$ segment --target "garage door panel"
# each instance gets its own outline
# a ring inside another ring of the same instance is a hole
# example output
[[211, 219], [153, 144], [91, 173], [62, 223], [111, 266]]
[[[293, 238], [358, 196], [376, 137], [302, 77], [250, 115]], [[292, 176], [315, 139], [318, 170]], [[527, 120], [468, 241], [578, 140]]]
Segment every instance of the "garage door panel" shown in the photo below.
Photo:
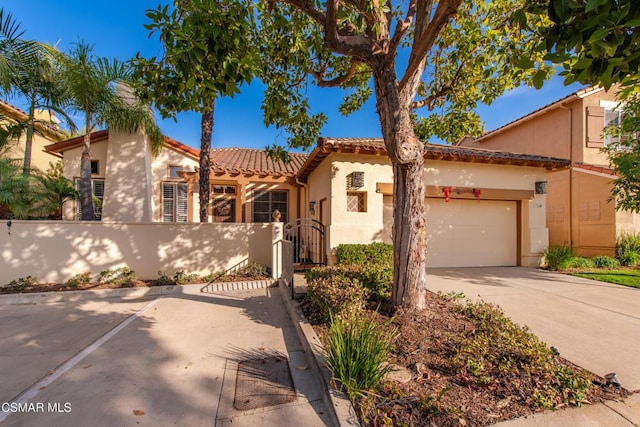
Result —
[[427, 263], [429, 267], [495, 266], [517, 265], [517, 202], [506, 201], [451, 200], [447, 202], [441, 199], [427, 199], [427, 228], [428, 238]]

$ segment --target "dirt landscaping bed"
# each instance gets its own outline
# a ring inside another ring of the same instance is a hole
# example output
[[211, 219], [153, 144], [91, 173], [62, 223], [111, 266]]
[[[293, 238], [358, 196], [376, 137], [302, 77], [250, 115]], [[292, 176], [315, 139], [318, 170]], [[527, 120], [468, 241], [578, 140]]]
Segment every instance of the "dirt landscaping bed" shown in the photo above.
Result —
[[[366, 308], [360, 317], [375, 316], [379, 323], [395, 333], [389, 363], [407, 373], [407, 382], [383, 380], [377, 388], [356, 399], [353, 403], [363, 425], [450, 426], [484, 426], [542, 411], [546, 407], [558, 409], [578, 403], [584, 405], [620, 399], [628, 394], [625, 390], [608, 385], [604, 380], [576, 366], [559, 356], [554, 356], [551, 369], [560, 374], [552, 376], [543, 371], [538, 372], [529, 370], [526, 359], [534, 357], [536, 353], [528, 350], [539, 345], [548, 350], [546, 346], [528, 335], [516, 334], [518, 340], [524, 341], [517, 351], [512, 350], [505, 356], [501, 347], [512, 345], [483, 335], [481, 318], [495, 316], [491, 310], [483, 311], [488, 305], [478, 305], [477, 312], [467, 311], [461, 303], [453, 301], [451, 296], [446, 297], [430, 293], [427, 310], [419, 312], [396, 312], [392, 318], [384, 308], [375, 311], [376, 307]], [[315, 323], [314, 328], [325, 344], [328, 331], [328, 323]], [[485, 364], [489, 369], [479, 369], [478, 364], [493, 356], [504, 359]], [[310, 304], [303, 302], [303, 307], [310, 320], [315, 317]], [[584, 395], [577, 395], [580, 384], [584, 385]], [[557, 384], [559, 378], [567, 384]]]

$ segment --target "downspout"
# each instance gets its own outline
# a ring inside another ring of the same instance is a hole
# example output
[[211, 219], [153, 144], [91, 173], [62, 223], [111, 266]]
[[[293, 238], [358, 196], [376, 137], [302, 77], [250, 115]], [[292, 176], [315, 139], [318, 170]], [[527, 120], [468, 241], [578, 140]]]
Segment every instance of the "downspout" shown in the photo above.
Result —
[[[309, 197], [308, 184], [304, 183], [296, 176], [295, 179], [295, 183], [300, 186], [304, 188], [305, 192], [305, 200], [300, 208], [300, 202], [299, 203], [299, 209], [300, 209], [299, 216], [301, 217], [303, 212], [305, 212], [305, 207], [308, 207]], [[300, 196], [298, 199], [300, 200]]]

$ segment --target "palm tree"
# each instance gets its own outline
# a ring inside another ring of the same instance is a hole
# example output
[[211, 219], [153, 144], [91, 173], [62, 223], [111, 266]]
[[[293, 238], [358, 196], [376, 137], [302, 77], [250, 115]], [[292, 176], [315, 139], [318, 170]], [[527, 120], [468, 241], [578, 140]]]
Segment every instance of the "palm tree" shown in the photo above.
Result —
[[61, 55], [52, 47], [40, 45], [32, 54], [25, 58], [15, 51], [9, 54], [13, 62], [12, 72], [9, 77], [11, 86], [11, 94], [24, 97], [28, 104], [28, 117], [22, 124], [25, 129], [25, 149], [23, 167], [23, 174], [29, 175], [31, 167], [31, 156], [34, 133], [51, 126], [52, 122], [47, 122], [36, 119], [35, 115], [37, 110], [46, 110], [55, 112], [59, 116], [64, 117], [69, 124], [73, 123], [64, 110], [65, 96], [63, 87], [58, 76], [60, 68], [56, 63], [56, 58]]
[[62, 212], [64, 205], [67, 201], [74, 200], [79, 198], [79, 193], [76, 189], [72, 181], [64, 177], [62, 162], [60, 160], [55, 164], [50, 164], [49, 170], [45, 173], [40, 173], [36, 174], [37, 184], [35, 198], [37, 202], [35, 207], [40, 211], [39, 217], [62, 220]]
[[148, 107], [131, 97], [125, 98], [123, 94], [128, 92], [120, 83], [127, 84], [131, 79], [131, 70], [126, 64], [115, 60], [111, 61], [106, 58], [95, 57], [92, 46], [80, 41], [71, 51], [65, 62], [63, 77], [66, 95], [72, 108], [84, 116], [84, 145], [81, 159], [80, 182], [80, 192], [82, 220], [95, 220], [95, 216], [91, 185], [90, 134], [102, 126], [117, 131], [131, 132], [144, 131], [150, 139], [154, 153], [159, 150], [163, 141], [163, 137]]

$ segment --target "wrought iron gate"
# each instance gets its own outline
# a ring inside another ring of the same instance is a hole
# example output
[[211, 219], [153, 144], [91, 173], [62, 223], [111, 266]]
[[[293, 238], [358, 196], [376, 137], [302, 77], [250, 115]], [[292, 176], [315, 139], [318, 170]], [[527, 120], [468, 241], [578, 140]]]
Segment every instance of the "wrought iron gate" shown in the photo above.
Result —
[[292, 242], [293, 261], [294, 269], [301, 270], [313, 267], [319, 265], [326, 265], [327, 258], [325, 234], [325, 226], [320, 222], [316, 220], [308, 218], [300, 218], [284, 225], [284, 239]]

